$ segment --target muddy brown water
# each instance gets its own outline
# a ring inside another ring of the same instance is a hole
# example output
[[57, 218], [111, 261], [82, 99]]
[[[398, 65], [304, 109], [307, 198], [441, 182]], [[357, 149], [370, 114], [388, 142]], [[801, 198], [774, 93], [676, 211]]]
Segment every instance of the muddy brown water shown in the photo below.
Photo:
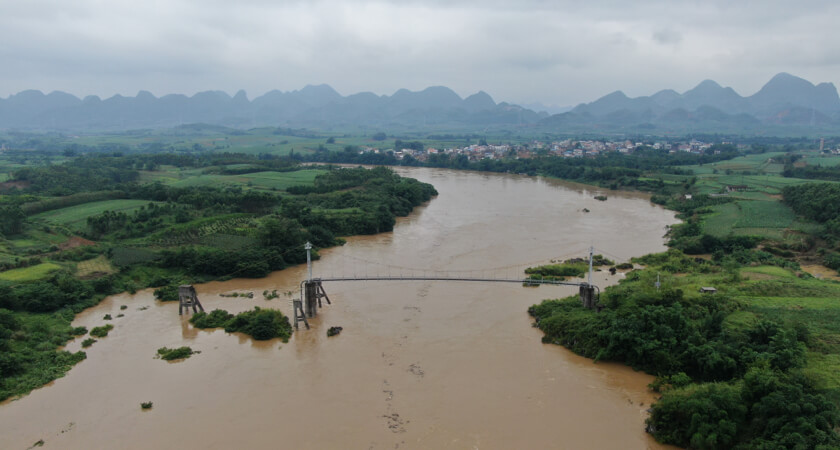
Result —
[[[594, 363], [557, 346], [540, 344], [541, 332], [531, 326], [526, 307], [542, 300], [571, 294], [574, 288], [547, 287], [525, 288], [518, 284], [449, 282], [387, 282], [325, 282], [332, 304], [321, 309], [310, 330], [300, 330], [287, 344], [276, 340], [258, 343], [243, 335], [193, 329], [177, 312], [177, 303], [155, 303], [151, 290], [113, 296], [79, 315], [73, 325], [100, 326], [106, 313], [114, 316], [112, 333], [86, 350], [88, 358], [58, 380], [22, 398], [0, 404], [0, 449], [25, 449], [42, 439], [46, 448], [186, 448], [391, 449], [400, 448], [469, 449], [560, 448], [571, 449], [627, 449], [662, 448], [643, 431], [646, 410], [654, 399], [645, 387], [653, 378], [618, 364]], [[662, 250], [665, 227], [675, 222], [673, 214], [649, 203], [644, 196], [606, 191], [538, 178], [427, 169], [400, 169], [400, 173], [433, 183], [441, 195], [400, 221], [392, 233], [350, 238], [344, 247], [324, 250], [314, 268], [315, 276], [454, 274], [485, 277], [521, 277], [523, 267], [585, 254], [590, 244], [615, 260]], [[221, 308], [236, 312], [259, 306], [292, 311], [287, 291], [297, 292], [306, 267], [294, 267], [257, 280], [241, 279], [197, 285], [198, 296], [207, 310]], [[157, 348], [184, 345], [202, 353], [175, 363], [154, 359]], [[607, 272], [595, 272], [594, 282], [602, 287], [618, 281]], [[222, 297], [233, 292], [254, 292], [254, 299]], [[267, 302], [261, 292], [276, 289], [281, 297]], [[343, 326], [340, 336], [325, 337], [329, 326]], [[67, 345], [69, 351], [79, 350], [81, 338]], [[141, 411], [140, 402], [153, 401], [153, 409]], [[592, 198], [601, 192], [610, 198], [603, 203]]]

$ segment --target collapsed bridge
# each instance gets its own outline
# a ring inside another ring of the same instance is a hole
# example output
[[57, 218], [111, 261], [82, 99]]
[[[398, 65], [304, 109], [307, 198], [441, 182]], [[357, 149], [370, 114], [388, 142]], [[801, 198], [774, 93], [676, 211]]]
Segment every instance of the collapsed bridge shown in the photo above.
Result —
[[592, 265], [594, 249], [590, 247], [589, 262], [589, 276], [587, 282], [571, 282], [549, 279], [538, 279], [524, 278], [520, 279], [508, 278], [492, 278], [453, 276], [366, 276], [319, 278], [312, 277], [311, 243], [307, 242], [305, 247], [307, 251], [307, 262], [308, 278], [300, 282], [300, 299], [293, 301], [295, 329], [299, 327], [299, 322], [303, 322], [308, 330], [309, 326], [307, 318], [316, 317], [318, 308], [323, 306], [322, 299], [331, 304], [330, 300], [323, 286], [323, 282], [376, 281], [434, 281], [512, 283], [522, 284], [527, 286], [552, 285], [579, 286], [580, 299], [584, 307], [596, 310], [601, 289], [591, 283], [592, 277]]

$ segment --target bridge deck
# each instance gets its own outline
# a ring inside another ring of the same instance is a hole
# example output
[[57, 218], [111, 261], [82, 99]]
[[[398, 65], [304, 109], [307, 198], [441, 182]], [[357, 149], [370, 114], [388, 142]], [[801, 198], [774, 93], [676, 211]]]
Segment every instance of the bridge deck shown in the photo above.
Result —
[[346, 281], [455, 281], [478, 282], [499, 282], [527, 284], [565, 285], [574, 286], [589, 285], [585, 282], [570, 282], [554, 280], [538, 280], [526, 278], [522, 279], [496, 278], [458, 277], [434, 276], [360, 276], [358, 277], [313, 278], [313, 281], [329, 282]]

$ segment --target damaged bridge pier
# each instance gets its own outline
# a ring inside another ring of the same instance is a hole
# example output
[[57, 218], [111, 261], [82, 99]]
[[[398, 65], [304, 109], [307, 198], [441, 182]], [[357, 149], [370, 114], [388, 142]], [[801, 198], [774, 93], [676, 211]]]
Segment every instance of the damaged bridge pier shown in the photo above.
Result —
[[307, 317], [310, 318], [317, 316], [318, 308], [323, 307], [322, 300], [323, 298], [328, 304], [332, 304], [322, 285], [322, 280], [317, 278], [304, 281], [301, 284], [301, 300], [293, 300], [294, 306], [294, 326], [298, 329], [298, 325], [301, 321], [309, 328]]

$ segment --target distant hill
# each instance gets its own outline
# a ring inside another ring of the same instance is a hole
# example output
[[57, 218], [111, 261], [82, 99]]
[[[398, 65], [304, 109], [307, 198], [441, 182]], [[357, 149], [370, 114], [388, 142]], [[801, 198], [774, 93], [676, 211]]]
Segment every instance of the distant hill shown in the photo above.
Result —
[[80, 99], [68, 93], [27, 90], [0, 100], [0, 129], [79, 131], [108, 131], [144, 128], [167, 128], [196, 123], [237, 128], [276, 126], [336, 130], [357, 128], [382, 130], [397, 129], [420, 130], [440, 129], [485, 130], [489, 128], [526, 128], [536, 132], [572, 133], [613, 132], [657, 134], [681, 134], [695, 132], [765, 134], [795, 134], [840, 133], [840, 98], [834, 84], [828, 83], [815, 84], [795, 76], [780, 72], [753, 95], [746, 97], [709, 79], [682, 94], [668, 88], [649, 96], [630, 98], [619, 90], [573, 108], [552, 109], [537, 103], [524, 107], [503, 102], [497, 103], [483, 90], [463, 99], [448, 87], [434, 86], [417, 92], [401, 89], [390, 96], [365, 92], [343, 96], [327, 85], [309, 85], [300, 90], [285, 92], [274, 90], [250, 101], [243, 90], [232, 97], [223, 91], [206, 91], [190, 96], [172, 94], [157, 98], [145, 90], [133, 97], [115, 96], [103, 100], [93, 95]]
[[692, 89], [680, 94], [672, 90], [662, 90], [650, 96], [630, 98], [620, 91], [613, 92], [590, 103], [581, 104], [568, 112], [554, 115], [541, 122], [542, 127], [552, 128], [613, 130], [618, 129], [665, 133], [669, 132], [752, 132], [763, 133], [795, 130], [805, 132], [810, 129], [840, 133], [840, 97], [833, 83], [815, 84], [784, 72], [775, 76], [756, 93], [745, 98], [729, 87], [723, 87], [713, 80], [705, 80]]
[[118, 130], [142, 128], [165, 128], [195, 123], [235, 127], [280, 126], [309, 127], [323, 129], [350, 127], [370, 127], [386, 129], [395, 127], [448, 126], [477, 128], [489, 125], [514, 125], [535, 123], [549, 115], [505, 103], [497, 104], [490, 95], [482, 91], [463, 99], [447, 87], [437, 86], [414, 92], [402, 89], [390, 96], [380, 96], [366, 92], [344, 97], [327, 85], [308, 86], [300, 90], [287, 92], [274, 90], [252, 100], [242, 90], [232, 97], [221, 91], [200, 92], [192, 96], [173, 94], [158, 98], [145, 90], [132, 97], [114, 96], [104, 100], [92, 95], [81, 99], [63, 92], [53, 92], [46, 95], [40, 91], [28, 90], [0, 100], [0, 129], [73, 130]]

